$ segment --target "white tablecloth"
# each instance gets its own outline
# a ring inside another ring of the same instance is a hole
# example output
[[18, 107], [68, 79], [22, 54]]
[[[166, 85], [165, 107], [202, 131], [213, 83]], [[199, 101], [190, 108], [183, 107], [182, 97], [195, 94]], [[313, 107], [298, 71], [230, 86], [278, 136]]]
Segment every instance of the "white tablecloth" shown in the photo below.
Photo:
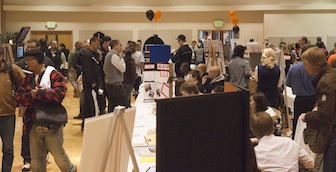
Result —
[[[291, 87], [286, 86], [285, 89], [287, 89], [283, 91], [284, 98], [286, 99], [285, 101], [285, 105], [289, 107], [293, 113], [294, 111], [294, 102], [296, 95], [293, 94]], [[287, 94], [287, 95], [285, 94], [286, 92]]]
[[[156, 104], [157, 103], [153, 102], [144, 103], [143, 98], [143, 94], [142, 90], [143, 90], [142, 84], [139, 89], [139, 94], [137, 98], [135, 103], [136, 109], [136, 113], [133, 134], [132, 140], [133, 150], [138, 149], [136, 150], [143, 149], [148, 149], [148, 147], [154, 147], [152, 146], [148, 146], [144, 138], [149, 130], [155, 130], [156, 132]], [[140, 172], [155, 172], [155, 170], [156, 162], [140, 162], [140, 156], [136, 153], [135, 152], [135, 157], [136, 157]], [[128, 172], [132, 172], [133, 166], [131, 159], [130, 158], [129, 163]]]
[[303, 131], [306, 127], [307, 126], [306, 123], [301, 120], [301, 114], [297, 122], [295, 134], [294, 141], [298, 143], [298, 145], [307, 151], [309, 155], [313, 158], [314, 161], [315, 159], [316, 154], [311, 151], [309, 147], [309, 145], [305, 144], [303, 138]]

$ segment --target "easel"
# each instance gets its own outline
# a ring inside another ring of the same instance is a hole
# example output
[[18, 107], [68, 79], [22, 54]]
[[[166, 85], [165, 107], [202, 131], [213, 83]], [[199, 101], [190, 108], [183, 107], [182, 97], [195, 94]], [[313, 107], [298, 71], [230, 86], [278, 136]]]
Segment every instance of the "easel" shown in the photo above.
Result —
[[210, 62], [210, 58], [211, 60], [211, 66], [218, 66], [217, 58], [215, 52], [214, 45], [213, 47], [213, 42], [211, 39], [210, 44], [207, 60], [206, 65], [207, 66], [208, 66]]
[[[224, 53], [223, 46], [221, 42], [222, 41], [216, 40], [209, 40], [209, 43], [208, 52], [206, 52], [206, 57], [207, 59], [205, 64], [207, 68], [214, 66], [218, 66], [220, 69], [220, 74], [226, 74], [226, 71], [224, 59]], [[211, 64], [210, 62], [211, 59]]]
[[[108, 139], [108, 144], [106, 144], [106, 150], [103, 156], [103, 161], [101, 166], [99, 170], [99, 172], [105, 172], [105, 167], [106, 169], [109, 153], [111, 149], [113, 139], [116, 134], [116, 129], [117, 125], [121, 125], [121, 129], [124, 134], [125, 139], [128, 150], [131, 157], [132, 163], [134, 167], [134, 172], [139, 172], [139, 168], [136, 160], [133, 148], [131, 144], [131, 141], [128, 129], [127, 128], [124, 116], [125, 111], [125, 107], [123, 106], [116, 106], [114, 110], [115, 118], [113, 118], [112, 124], [109, 129], [108, 131], [111, 131], [109, 136]], [[119, 162], [114, 163], [117, 164], [114, 169], [113, 171], [116, 172], [120, 171], [120, 160], [117, 158], [114, 160]], [[117, 151], [116, 154], [118, 153]]]
[[8, 43], [2, 43], [1, 45], [4, 50], [4, 60], [8, 63], [14, 63], [15, 61], [13, 55], [12, 45]]

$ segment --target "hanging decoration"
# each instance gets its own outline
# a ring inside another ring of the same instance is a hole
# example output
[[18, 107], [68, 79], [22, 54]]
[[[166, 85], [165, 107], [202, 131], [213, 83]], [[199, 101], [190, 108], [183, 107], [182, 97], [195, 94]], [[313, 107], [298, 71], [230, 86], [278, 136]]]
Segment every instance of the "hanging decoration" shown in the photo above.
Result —
[[239, 32], [239, 26], [233, 26], [233, 32], [236, 34], [240, 33]]
[[239, 22], [239, 19], [237, 17], [233, 17], [235, 18], [232, 18], [232, 24], [235, 26], [237, 26]]
[[233, 10], [232, 9], [229, 13], [229, 15], [231, 19], [236, 16], [236, 12]]
[[155, 10], [154, 15], [154, 19], [155, 21], [159, 21], [161, 19], [161, 15], [162, 15], [161, 11], [157, 10]]
[[152, 10], [148, 10], [146, 13], [146, 16], [149, 21], [152, 21], [154, 17], [154, 12]]
[[238, 28], [239, 19], [236, 15], [236, 12], [233, 10], [232, 9], [229, 13], [229, 17], [231, 18], [232, 22], [233, 26], [234, 24], [232, 31], [233, 29], [234, 34], [238, 34], [239, 32], [239, 26]]

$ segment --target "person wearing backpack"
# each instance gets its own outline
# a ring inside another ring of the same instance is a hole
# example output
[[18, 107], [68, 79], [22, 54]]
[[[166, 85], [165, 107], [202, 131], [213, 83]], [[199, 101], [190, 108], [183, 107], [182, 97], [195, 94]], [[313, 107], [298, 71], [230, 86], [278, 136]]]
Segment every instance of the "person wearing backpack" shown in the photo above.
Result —
[[0, 135], [2, 142], [3, 147], [2, 150], [2, 172], [10, 172], [12, 168], [13, 161], [14, 155], [14, 148], [13, 144], [15, 128], [16, 119], [15, 118], [15, 110], [17, 106], [17, 103], [15, 99], [15, 92], [21, 82], [25, 76], [21, 69], [17, 65], [13, 64], [7, 64], [3, 57], [4, 55], [4, 51], [2, 47], [0, 47], [0, 83], [1, 87], [0, 92]]

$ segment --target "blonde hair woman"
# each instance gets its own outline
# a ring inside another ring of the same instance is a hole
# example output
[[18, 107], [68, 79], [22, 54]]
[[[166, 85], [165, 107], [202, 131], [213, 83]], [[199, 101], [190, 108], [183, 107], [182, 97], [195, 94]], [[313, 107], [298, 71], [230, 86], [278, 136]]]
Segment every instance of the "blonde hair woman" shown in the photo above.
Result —
[[277, 64], [276, 60], [275, 59], [275, 53], [273, 49], [271, 48], [266, 48], [265, 50], [264, 48], [261, 58], [261, 65], [264, 66], [269, 67], [267, 68], [273, 69], [275, 65], [276, 64]]
[[273, 49], [271, 48], [266, 48], [265, 50], [264, 48], [261, 58], [261, 64], [257, 65], [255, 69], [255, 75], [254, 77], [257, 82], [257, 92], [261, 92], [264, 93], [268, 101], [268, 105], [275, 108], [278, 108], [279, 102], [280, 94], [278, 90], [278, 84], [280, 76], [280, 68], [277, 64], [277, 62], [275, 59], [275, 53]]

